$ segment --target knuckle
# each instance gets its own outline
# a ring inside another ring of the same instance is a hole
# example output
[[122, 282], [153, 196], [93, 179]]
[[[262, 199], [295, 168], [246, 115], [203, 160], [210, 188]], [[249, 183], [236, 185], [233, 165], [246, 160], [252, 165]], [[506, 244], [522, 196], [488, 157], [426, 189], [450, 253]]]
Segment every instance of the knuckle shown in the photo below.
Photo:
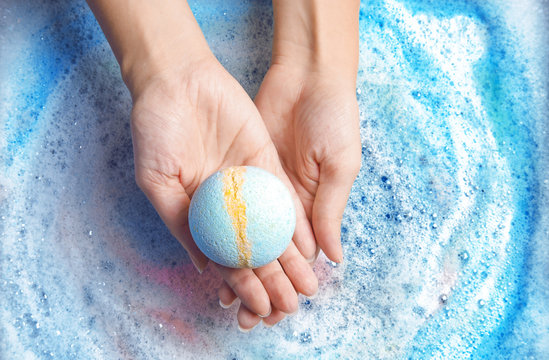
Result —
[[281, 272], [276, 271], [272, 271], [267, 273], [260, 278], [262, 283], [263, 283], [266, 288], [275, 288], [279, 287], [279, 284], [284, 280]]
[[136, 169], [135, 180], [140, 189], [141, 189], [145, 192], [150, 191], [167, 187], [172, 187], [176, 184], [179, 184], [179, 177], [174, 173], [172, 176], [170, 172], [151, 168], [139, 167]]
[[[281, 259], [281, 264], [283, 268], [285, 271], [289, 271], [291, 269], [302, 269], [303, 265], [306, 261], [303, 255], [298, 251], [288, 254], [282, 258]], [[316, 253], [316, 249], [315, 247], [315, 251]]]

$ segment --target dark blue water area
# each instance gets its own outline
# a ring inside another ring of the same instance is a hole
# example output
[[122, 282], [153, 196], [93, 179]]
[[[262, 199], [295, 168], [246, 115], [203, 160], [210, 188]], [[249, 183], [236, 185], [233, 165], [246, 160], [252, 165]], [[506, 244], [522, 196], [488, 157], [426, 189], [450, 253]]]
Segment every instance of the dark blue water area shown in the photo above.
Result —
[[[25, 50], [25, 54], [17, 59], [22, 63], [16, 72], [11, 75], [16, 81], [11, 82], [17, 84], [16, 108], [9, 109], [7, 120], [4, 126], [7, 131], [7, 150], [2, 155], [7, 166], [12, 164], [15, 156], [22, 154], [25, 146], [39, 126], [42, 119], [41, 115], [48, 98], [53, 91], [56, 85], [68, 75], [71, 68], [89, 49], [103, 43], [104, 37], [102, 33], [85, 2], [63, 1], [43, 1], [24, 4], [18, 4], [17, 9], [23, 17], [31, 13], [40, 13], [47, 24], [33, 31], [29, 40], [29, 47]], [[33, 28], [33, 24], [20, 23], [16, 26]], [[27, 69], [34, 69], [30, 73]]]

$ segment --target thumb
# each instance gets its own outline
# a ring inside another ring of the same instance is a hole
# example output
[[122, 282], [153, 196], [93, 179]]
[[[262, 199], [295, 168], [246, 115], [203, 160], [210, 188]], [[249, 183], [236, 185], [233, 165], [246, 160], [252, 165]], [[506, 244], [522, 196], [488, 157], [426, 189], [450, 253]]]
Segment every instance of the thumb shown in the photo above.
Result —
[[312, 216], [312, 224], [316, 239], [320, 247], [328, 258], [333, 261], [339, 263], [343, 260], [343, 254], [341, 244], [340, 233], [341, 221], [351, 188], [360, 168], [360, 160], [349, 161], [349, 157], [337, 157], [341, 159], [347, 159], [345, 164], [334, 160], [330, 161], [326, 161], [320, 164], [319, 184], [316, 193], [313, 205]]
[[201, 252], [192, 238], [189, 227], [188, 220], [188, 212], [190, 203], [190, 199], [177, 177], [162, 176], [162, 181], [152, 181], [141, 176], [137, 176], [136, 179], [139, 186], [152, 204], [172, 234], [182, 245], [188, 253], [194, 265], [201, 274], [208, 262], [206, 256]]

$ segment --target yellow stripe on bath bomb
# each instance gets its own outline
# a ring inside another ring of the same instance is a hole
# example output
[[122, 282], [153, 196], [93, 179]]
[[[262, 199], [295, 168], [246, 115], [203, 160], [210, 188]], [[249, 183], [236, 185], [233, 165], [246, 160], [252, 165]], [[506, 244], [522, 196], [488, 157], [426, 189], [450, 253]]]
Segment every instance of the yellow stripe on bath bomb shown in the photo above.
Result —
[[276, 176], [262, 169], [252, 166], [236, 166], [217, 171], [202, 182], [193, 195], [189, 208], [188, 218], [190, 231], [197, 246], [209, 259], [221, 265], [233, 268], [258, 268], [276, 260], [284, 252], [291, 240], [295, 227], [296, 217], [293, 199], [286, 185]]
[[223, 193], [227, 212], [231, 220], [236, 236], [236, 244], [238, 252], [238, 258], [239, 266], [248, 268], [252, 267], [251, 261], [252, 251], [251, 244], [247, 238], [246, 228], [247, 224], [246, 209], [246, 204], [243, 198], [242, 192], [246, 169], [245, 167], [230, 167], [223, 170]]

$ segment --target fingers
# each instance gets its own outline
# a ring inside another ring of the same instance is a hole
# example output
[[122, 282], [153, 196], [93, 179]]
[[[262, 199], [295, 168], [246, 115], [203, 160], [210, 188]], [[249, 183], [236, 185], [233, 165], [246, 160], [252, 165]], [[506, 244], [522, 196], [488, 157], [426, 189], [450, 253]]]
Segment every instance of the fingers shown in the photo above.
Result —
[[[247, 309], [263, 317], [268, 316], [271, 311], [271, 303], [277, 308], [286, 313], [293, 313], [297, 311], [298, 307], [298, 301], [297, 294], [292, 283], [286, 274], [278, 261], [274, 261], [264, 266], [253, 270], [247, 269], [231, 269], [219, 265], [215, 265], [224, 279], [229, 289], [223, 284], [219, 291], [220, 300], [222, 305], [230, 305], [234, 300], [238, 296], [247, 308]], [[308, 270], [305, 276], [310, 276], [309, 272], [312, 272], [307, 263], [302, 258], [302, 267]], [[299, 277], [297, 269], [293, 272]], [[297, 250], [293, 247], [295, 253], [299, 254]], [[292, 262], [296, 263], [297, 259], [292, 259]], [[316, 277], [312, 274], [314, 281], [316, 281]]]
[[266, 327], [271, 327], [273, 326], [285, 318], [286, 314], [283, 312], [275, 308], [274, 307], [270, 315], [262, 319], [263, 322]]
[[317, 248], [313, 230], [309, 221], [307, 218], [305, 211], [301, 202], [298, 198], [296, 194], [294, 194], [294, 202], [296, 205], [296, 226], [295, 231], [293, 237], [293, 241], [299, 250], [303, 257], [309, 261], [313, 261]]
[[265, 327], [271, 327], [275, 325], [286, 317], [285, 313], [275, 308], [274, 308], [272, 313], [268, 316], [264, 318], [259, 317], [248, 309], [242, 304], [239, 308], [237, 315], [237, 319], [239, 324], [239, 329], [244, 332], [248, 332], [254, 328], [262, 320]]
[[248, 309], [245, 305], [241, 303], [237, 314], [237, 318], [239, 326], [240, 331], [244, 332], [248, 332], [256, 326], [262, 319], [256, 314]]
[[[261, 319], [266, 327], [271, 327], [273, 326], [285, 318], [286, 314], [275, 307], [272, 307], [271, 313], [267, 316], [262, 318], [252, 312], [243, 305], [239, 305], [239, 310], [237, 314], [237, 318], [240, 330], [246, 332], [250, 330], [258, 324]], [[225, 309], [229, 308], [235, 301], [237, 297], [228, 284], [224, 280], [219, 290], [218, 291], [220, 306]]]
[[251, 269], [234, 269], [215, 264], [215, 268], [218, 270], [222, 277], [235, 294], [248, 309], [256, 314], [267, 316], [271, 311], [271, 304], [268, 293], [262, 283], [256, 275]]
[[349, 195], [351, 188], [360, 168], [360, 155], [358, 158], [348, 157], [343, 164], [335, 161], [331, 162], [325, 162], [320, 164], [320, 170], [319, 183], [313, 206], [312, 221], [314, 232], [319, 245], [329, 259], [335, 262], [341, 262], [343, 258], [340, 236], [340, 227], [343, 214]]
[[[230, 305], [237, 295], [251, 312], [253, 311], [263, 317], [267, 316], [270, 308], [265, 312], [265, 301], [270, 301], [275, 308], [287, 314], [294, 314], [298, 309], [298, 302], [297, 291], [307, 296], [313, 296], [318, 288], [318, 281], [310, 265], [302, 256], [292, 242], [287, 249], [279, 259], [259, 268], [255, 269], [250, 273], [250, 269], [231, 269], [218, 266], [229, 288], [228, 290], [223, 284], [219, 292], [221, 304]], [[264, 291], [268, 295], [265, 299], [257, 297], [263, 294], [260, 290]], [[255, 274], [255, 280], [251, 274]]]
[[[241, 329], [250, 329], [258, 323], [261, 318], [269, 319], [264, 323], [271, 326], [284, 318], [285, 314], [292, 314], [298, 311], [298, 302], [297, 291], [308, 296], [314, 295], [318, 288], [318, 281], [310, 265], [299, 252], [294, 244], [290, 243], [289, 247], [279, 259], [252, 271], [248, 269], [234, 269], [226, 268], [216, 264], [216, 266], [225, 280], [222, 284], [218, 292], [220, 304], [223, 308], [228, 308], [239, 296], [242, 302], [237, 316]], [[266, 305], [265, 301], [272, 303], [268, 311], [264, 311]]]
[[[269, 296], [271, 302], [273, 306], [286, 313], [293, 313], [297, 311], [298, 307], [298, 301], [297, 294], [290, 280], [283, 270], [279, 262], [278, 261], [274, 261], [264, 266], [254, 270], [254, 272], [261, 281]], [[269, 316], [266, 313], [265, 316]]]
[[234, 302], [237, 298], [236, 294], [233, 291], [228, 284], [224, 281], [223, 281], [221, 286], [218, 292], [220, 306], [225, 309], [229, 308]]
[[[296, 290], [307, 296], [311, 296], [315, 294], [318, 288], [318, 281], [309, 264], [302, 256], [292, 242], [280, 259], [253, 271], [266, 291], [272, 304], [270, 313], [262, 313], [266, 315], [261, 317], [247, 307], [245, 303], [250, 303], [250, 299], [243, 300], [239, 308], [237, 315], [240, 330], [246, 332], [255, 327], [261, 319], [267, 327], [273, 326], [284, 318], [288, 314], [294, 314], [298, 309], [298, 300]], [[255, 290], [250, 291], [246, 287], [238, 286], [243, 281], [236, 279], [232, 286], [225, 280], [222, 284], [218, 292], [220, 305], [224, 308], [230, 307], [237, 298], [237, 294], [241, 293], [246, 294], [255, 293]], [[220, 267], [220, 272], [226, 272], [225, 276], [236, 277], [231, 270], [240, 271], [236, 269], [230, 269], [215, 265]], [[239, 289], [238, 293], [232, 290], [233, 286]], [[250, 284], [250, 279], [243, 282]], [[247, 269], [239, 269], [246, 271]]]
[[178, 177], [172, 177], [149, 170], [143, 170], [136, 167], [136, 182], [148, 198], [166, 225], [174, 236], [183, 246], [188, 253], [193, 263], [201, 274], [208, 262], [207, 258], [199, 249], [193, 240], [188, 224], [188, 211], [190, 203], [190, 199], [179, 181]]
[[[307, 296], [313, 296], [318, 291], [318, 280], [310, 265], [303, 257], [294, 244], [290, 242], [290, 244], [284, 253], [278, 259], [287, 277], [292, 283], [296, 291]], [[284, 311], [282, 307], [276, 306], [279, 309], [287, 313], [292, 313], [290, 312]]]
[[237, 318], [239, 329], [243, 332], [248, 332], [254, 328], [259, 322], [263, 321], [263, 324], [267, 327], [271, 327], [275, 325], [286, 317], [285, 313], [275, 308], [269, 316], [262, 318], [256, 314], [247, 309], [245, 305], [241, 304], [237, 313]]

